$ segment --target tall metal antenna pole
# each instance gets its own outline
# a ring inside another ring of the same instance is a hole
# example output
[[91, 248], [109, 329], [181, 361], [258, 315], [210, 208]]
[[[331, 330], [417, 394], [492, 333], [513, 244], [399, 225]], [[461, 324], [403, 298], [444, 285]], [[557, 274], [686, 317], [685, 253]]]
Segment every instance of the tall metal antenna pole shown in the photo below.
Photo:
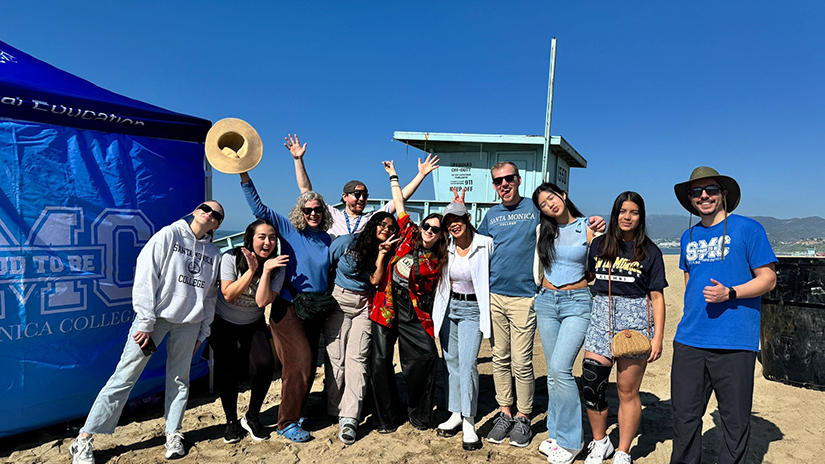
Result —
[[554, 36], [551, 41], [551, 54], [549, 76], [545, 126], [544, 143], [542, 161], [542, 182], [549, 181], [548, 174], [548, 163], [551, 133], [552, 109], [553, 99], [554, 83], [556, 52], [556, 39]]

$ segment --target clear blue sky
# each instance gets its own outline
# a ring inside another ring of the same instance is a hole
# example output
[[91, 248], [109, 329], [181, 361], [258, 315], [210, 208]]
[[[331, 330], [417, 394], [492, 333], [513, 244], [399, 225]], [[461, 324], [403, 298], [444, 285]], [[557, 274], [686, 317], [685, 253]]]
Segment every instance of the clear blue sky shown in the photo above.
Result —
[[[366, 181], [374, 197], [389, 197], [389, 187], [379, 161], [395, 158], [402, 181], [413, 177], [419, 151], [391, 140], [395, 130], [511, 134], [543, 134], [550, 38], [559, 38], [552, 134], [564, 136], [588, 161], [589, 167], [571, 172], [571, 197], [587, 213], [607, 213], [617, 193], [630, 188], [645, 196], [650, 214], [684, 213], [673, 195], [672, 184], [685, 180], [696, 165], [710, 165], [740, 181], [744, 194], [737, 213], [781, 217], [825, 216], [823, 141], [825, 133], [825, 7], [821, 2], [714, 1], [680, 2], [640, 1], [430, 2], [257, 2], [154, 1], [128, 2], [29, 0], [3, 3], [0, 38], [21, 50], [118, 93], [214, 121], [226, 117], [241, 117], [254, 125], [265, 141], [264, 161], [251, 173], [267, 203], [285, 213], [298, 195], [291, 158], [282, 145], [285, 134], [297, 132], [309, 144], [306, 162], [315, 187], [334, 203], [344, 182], [354, 177]], [[213, 191], [229, 212], [224, 228], [241, 229], [251, 218], [234, 176], [216, 173]], [[416, 197], [433, 198], [429, 179]]]

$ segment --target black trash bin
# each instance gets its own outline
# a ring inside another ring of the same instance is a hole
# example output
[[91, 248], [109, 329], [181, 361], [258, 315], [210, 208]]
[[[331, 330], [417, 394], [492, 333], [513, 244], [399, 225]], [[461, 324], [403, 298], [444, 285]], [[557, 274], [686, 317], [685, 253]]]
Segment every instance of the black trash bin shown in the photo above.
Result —
[[777, 287], [762, 298], [761, 315], [761, 355], [764, 375], [767, 379], [791, 385], [825, 391], [825, 258], [809, 257], [779, 257], [777, 267]]

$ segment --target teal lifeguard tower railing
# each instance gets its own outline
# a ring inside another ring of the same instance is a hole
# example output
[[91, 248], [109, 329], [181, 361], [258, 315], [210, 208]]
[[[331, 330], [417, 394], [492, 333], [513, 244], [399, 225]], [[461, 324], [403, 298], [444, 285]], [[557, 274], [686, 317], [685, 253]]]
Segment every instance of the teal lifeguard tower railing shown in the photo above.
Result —
[[[555, 67], [556, 38], [551, 41], [551, 54], [544, 136], [538, 135], [511, 135], [456, 133], [410, 132], [398, 131], [394, 133], [393, 139], [428, 153], [436, 154], [440, 159], [440, 167], [432, 173], [434, 192], [434, 200], [408, 199], [404, 205], [415, 221], [433, 212], [440, 212], [453, 199], [452, 188], [466, 188], [465, 200], [471, 215], [473, 224], [477, 225], [489, 208], [499, 203], [500, 199], [492, 186], [491, 167], [500, 161], [509, 161], [518, 166], [522, 181], [519, 192], [522, 196], [530, 197], [537, 186], [546, 181], [553, 182], [567, 192], [570, 188], [570, 171], [574, 168], [587, 168], [587, 162], [563, 137], [550, 135]], [[242, 243], [242, 233], [216, 240], [216, 245], [223, 250]], [[392, 199], [369, 198], [366, 211], [379, 208]], [[339, 209], [345, 207], [341, 202], [333, 206]]]

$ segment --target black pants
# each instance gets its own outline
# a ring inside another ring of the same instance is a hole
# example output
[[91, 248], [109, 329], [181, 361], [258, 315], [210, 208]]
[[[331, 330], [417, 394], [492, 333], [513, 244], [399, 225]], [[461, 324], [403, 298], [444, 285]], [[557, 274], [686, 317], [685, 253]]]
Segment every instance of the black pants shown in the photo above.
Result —
[[671, 464], [697, 464], [701, 462], [702, 444], [702, 420], [712, 391], [716, 395], [723, 436], [723, 445], [719, 455], [718, 464], [744, 464], [747, 460], [754, 381], [756, 353], [752, 351], [734, 350], [701, 349], [674, 342], [674, 350], [671, 381], [671, 393], [674, 412], [674, 434]]
[[227, 321], [216, 314], [212, 324], [209, 340], [214, 352], [214, 371], [218, 386], [222, 405], [228, 422], [237, 420], [238, 385], [240, 380], [248, 378], [250, 362], [254, 372], [251, 382], [251, 394], [247, 416], [250, 420], [257, 418], [271, 383], [274, 371], [274, 361], [269, 340], [269, 331], [263, 317], [252, 324], [238, 325]]
[[415, 427], [429, 427], [433, 412], [438, 354], [434, 340], [423, 328], [409, 298], [409, 293], [406, 288], [393, 285], [393, 299], [396, 318], [391, 328], [373, 322], [370, 361], [373, 404], [373, 423], [376, 428], [392, 428], [403, 422], [402, 410], [395, 379], [393, 360], [394, 344], [398, 341], [402, 374], [408, 388], [408, 418]]

